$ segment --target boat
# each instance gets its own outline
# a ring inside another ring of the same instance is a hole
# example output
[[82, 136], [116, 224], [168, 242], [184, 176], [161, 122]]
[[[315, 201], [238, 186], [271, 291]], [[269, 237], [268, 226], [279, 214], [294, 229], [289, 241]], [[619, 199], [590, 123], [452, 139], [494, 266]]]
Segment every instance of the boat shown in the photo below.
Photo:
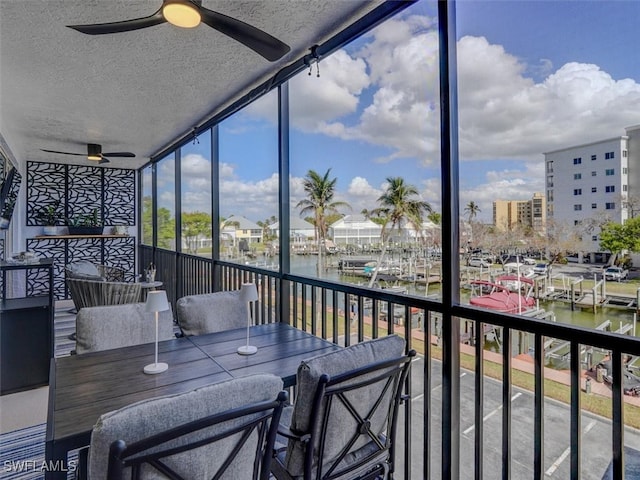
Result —
[[532, 295], [533, 291], [534, 283], [530, 278], [514, 275], [504, 275], [496, 278], [494, 282], [482, 280], [477, 280], [470, 282], [473, 290], [479, 289], [480, 294], [470, 297], [470, 304], [476, 306], [504, 313], [514, 313], [518, 314], [528, 310], [535, 306], [535, 300]]

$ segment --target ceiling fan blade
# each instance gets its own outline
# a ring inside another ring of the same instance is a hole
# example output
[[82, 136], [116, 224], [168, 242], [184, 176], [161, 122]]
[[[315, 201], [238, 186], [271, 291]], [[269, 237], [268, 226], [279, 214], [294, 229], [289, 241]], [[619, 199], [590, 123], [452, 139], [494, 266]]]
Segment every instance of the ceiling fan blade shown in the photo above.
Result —
[[100, 161], [98, 161], [98, 164], [103, 164], [110, 163], [110, 160], [106, 158], [105, 159], [104, 155]]
[[135, 154], [131, 152], [107, 152], [109, 153], [104, 153], [102, 154], [103, 156], [127, 158], [134, 158]]
[[123, 21], [99, 24], [81, 25], [68, 25], [66, 26], [85, 34], [94, 35], [99, 35], [117, 33], [135, 30], [154, 26], [166, 22], [160, 9], [152, 15], [147, 17], [140, 18]]
[[267, 33], [255, 27], [241, 21], [217, 12], [215, 12], [204, 7], [200, 7], [202, 22], [228, 36], [243, 44], [270, 61], [276, 61], [290, 51], [290, 47], [281, 41]]
[[49, 153], [62, 154], [67, 155], [82, 156], [86, 156], [86, 153], [75, 153], [59, 151], [49, 150], [45, 149], [41, 149], [41, 151]]

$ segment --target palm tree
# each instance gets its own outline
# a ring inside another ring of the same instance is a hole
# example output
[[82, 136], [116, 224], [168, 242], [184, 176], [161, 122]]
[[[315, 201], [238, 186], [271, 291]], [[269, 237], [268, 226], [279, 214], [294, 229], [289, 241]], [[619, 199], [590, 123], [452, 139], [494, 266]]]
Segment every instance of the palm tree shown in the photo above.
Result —
[[477, 204], [473, 201], [469, 201], [469, 202], [465, 208], [464, 209], [464, 213], [465, 211], [468, 215], [468, 220], [471, 225], [472, 221], [477, 215], [481, 210]]
[[300, 216], [312, 215], [318, 244], [318, 262], [317, 264], [318, 276], [320, 276], [324, 270], [323, 265], [323, 248], [328, 230], [328, 226], [327, 217], [333, 214], [338, 214], [338, 207], [350, 207], [346, 202], [333, 200], [337, 178], [329, 178], [331, 169], [328, 169], [324, 175], [322, 176], [313, 170], [308, 171], [303, 182], [303, 187], [308, 197], [298, 202], [296, 208], [300, 208]]
[[378, 270], [385, 256], [387, 241], [395, 229], [399, 231], [407, 224], [411, 225], [417, 233], [421, 235], [424, 214], [433, 212], [430, 204], [415, 197], [419, 197], [419, 192], [415, 186], [406, 183], [402, 177], [388, 177], [386, 190], [377, 200], [379, 207], [374, 210], [377, 216], [385, 220], [381, 233], [382, 241], [382, 248], [380, 256], [369, 283], [369, 288], [374, 285]]
[[[222, 242], [223, 239], [222, 230], [227, 227], [233, 227], [237, 229], [240, 225], [239, 221], [235, 220], [232, 220], [230, 216], [230, 218], [220, 217], [220, 223], [219, 227], [220, 233], [220, 241]], [[235, 247], [235, 240], [236, 238], [235, 233], [232, 237], [232, 247]]]

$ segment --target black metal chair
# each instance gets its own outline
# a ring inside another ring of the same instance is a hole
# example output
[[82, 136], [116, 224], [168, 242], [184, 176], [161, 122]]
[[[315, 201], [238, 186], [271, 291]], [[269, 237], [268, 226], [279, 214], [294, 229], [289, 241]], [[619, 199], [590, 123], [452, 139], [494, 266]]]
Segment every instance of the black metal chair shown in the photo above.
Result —
[[[412, 350], [409, 354], [381, 360], [338, 374], [323, 374], [319, 377], [311, 403], [298, 397], [293, 412], [288, 411], [287, 416], [292, 412], [292, 421], [289, 427], [280, 426], [278, 434], [287, 439], [287, 447], [275, 450], [271, 469], [274, 476], [279, 480], [303, 479], [308, 480], [393, 478], [397, 416], [399, 405], [408, 398], [402, 394], [410, 363], [416, 352]], [[328, 355], [344, 365], [354, 365], [354, 355], [342, 355], [345, 350]], [[311, 373], [315, 369], [312, 359], [301, 367]], [[326, 357], [322, 363], [328, 365]]]
[[102, 416], [93, 429], [88, 461], [88, 473], [91, 480], [102, 478], [114, 480], [149, 478], [188, 479], [199, 478], [268, 480], [271, 458], [281, 412], [287, 399], [280, 377], [262, 374], [238, 378], [210, 385], [187, 393], [143, 401]]

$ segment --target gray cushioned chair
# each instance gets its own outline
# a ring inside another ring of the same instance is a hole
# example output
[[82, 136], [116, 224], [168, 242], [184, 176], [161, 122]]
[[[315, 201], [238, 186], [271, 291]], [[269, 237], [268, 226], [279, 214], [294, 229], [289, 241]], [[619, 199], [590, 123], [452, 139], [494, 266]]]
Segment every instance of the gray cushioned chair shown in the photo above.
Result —
[[[145, 312], [145, 303], [131, 303], [133, 304], [92, 307], [82, 308], [76, 316], [76, 353], [80, 354], [146, 343], [151, 343], [155, 341], [155, 317], [153, 312]], [[159, 340], [164, 340], [175, 338], [173, 331], [173, 317], [171, 309], [159, 312], [158, 333]]]
[[124, 281], [124, 270], [119, 267], [96, 264], [86, 260], [80, 260], [67, 264], [65, 268], [66, 278], [72, 278], [101, 281]]
[[240, 300], [240, 291], [225, 291], [206, 294], [201, 294], [182, 297], [176, 303], [177, 322], [183, 334], [187, 336], [197, 335], [238, 328], [247, 327], [248, 304]]
[[297, 394], [294, 407], [286, 410], [280, 430], [281, 435], [287, 439], [287, 447], [277, 449], [271, 471], [278, 480], [305, 479], [349, 479], [392, 478], [393, 471], [397, 409], [403, 397], [402, 389], [414, 351], [404, 356], [405, 341], [396, 334], [352, 346], [302, 362], [297, 373]]
[[[129, 478], [224, 479], [228, 480], [269, 478], [269, 465], [279, 417], [286, 398], [281, 378], [268, 374], [259, 374], [224, 381], [181, 394], [159, 397], [139, 402], [101, 416], [92, 431], [88, 463], [88, 478], [92, 480]], [[141, 463], [138, 476], [131, 477], [131, 464]], [[167, 476], [169, 470], [176, 476]]]
[[141, 284], [132, 282], [115, 282], [73, 278], [67, 278], [67, 283], [71, 297], [78, 312], [81, 308], [110, 305], [119, 305], [139, 302], [141, 297]]

